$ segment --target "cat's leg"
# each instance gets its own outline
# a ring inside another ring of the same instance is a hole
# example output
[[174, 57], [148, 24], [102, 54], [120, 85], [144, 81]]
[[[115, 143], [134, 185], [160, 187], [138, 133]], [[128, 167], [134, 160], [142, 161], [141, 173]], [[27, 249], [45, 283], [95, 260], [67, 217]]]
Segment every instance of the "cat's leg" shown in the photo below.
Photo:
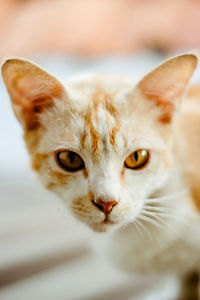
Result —
[[181, 282], [179, 298], [177, 299], [182, 300], [200, 300], [199, 295], [199, 286], [200, 278], [198, 270], [193, 272], [189, 273], [185, 276], [182, 278]]

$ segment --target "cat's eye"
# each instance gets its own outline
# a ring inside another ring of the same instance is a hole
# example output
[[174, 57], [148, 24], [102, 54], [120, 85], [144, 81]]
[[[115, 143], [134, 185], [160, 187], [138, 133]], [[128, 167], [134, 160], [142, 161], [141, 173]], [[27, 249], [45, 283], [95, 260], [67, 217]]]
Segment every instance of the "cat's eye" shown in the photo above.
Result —
[[61, 151], [57, 151], [56, 154], [56, 160], [59, 166], [61, 167], [67, 171], [74, 172], [80, 170], [84, 168], [84, 162], [82, 158], [76, 153], [72, 151], [67, 150], [63, 150]]
[[126, 159], [124, 163], [125, 165], [125, 167], [136, 170], [140, 169], [146, 166], [149, 160], [149, 155], [150, 157], [149, 151], [144, 149], [140, 149], [136, 151], [135, 151], [129, 155]]

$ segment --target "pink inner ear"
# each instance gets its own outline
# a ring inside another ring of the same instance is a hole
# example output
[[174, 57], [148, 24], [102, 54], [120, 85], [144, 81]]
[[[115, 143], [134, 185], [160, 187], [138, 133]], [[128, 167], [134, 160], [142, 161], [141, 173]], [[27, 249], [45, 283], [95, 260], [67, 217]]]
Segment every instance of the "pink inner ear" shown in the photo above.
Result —
[[155, 106], [160, 108], [160, 112], [159, 121], [163, 123], [169, 123], [173, 117], [173, 113], [181, 99], [189, 80], [193, 73], [196, 67], [197, 61], [197, 57], [191, 54], [186, 54], [181, 56], [176, 57], [166, 62], [162, 65], [158, 67], [141, 80], [138, 85], [140, 91], [148, 101], [152, 102]]
[[[169, 123], [171, 120], [176, 107], [174, 106], [176, 106], [175, 102], [180, 101], [182, 93], [183, 93], [183, 86], [179, 85], [172, 84], [160, 86], [160, 90], [154, 90], [147, 84], [149, 83], [142, 82], [139, 86], [143, 95], [157, 107], [161, 108], [161, 113], [159, 117], [159, 121], [165, 124]], [[167, 79], [166, 82], [167, 84]]]
[[[12, 85], [12, 90], [14, 94], [14, 99], [13, 99], [16, 104], [24, 104], [26, 105], [29, 100], [34, 101], [38, 99], [36, 98], [41, 98], [41, 96], [48, 95], [52, 97], [53, 98], [59, 98], [62, 96], [63, 92], [63, 88], [61, 84], [57, 82], [54, 78], [47, 78], [44, 76], [35, 76], [31, 74], [31, 75], [22, 76], [13, 78]], [[21, 103], [22, 101], [26, 103]]]
[[40, 126], [38, 114], [43, 112], [46, 109], [52, 107], [54, 98], [60, 99], [63, 93], [63, 89], [62, 85], [57, 82], [53, 79], [49, 78], [42, 78], [42, 76], [37, 76], [35, 77], [30, 75], [20, 78], [15, 77], [12, 83], [12, 97], [13, 101], [16, 105], [20, 107], [20, 117], [25, 124], [27, 130], [31, 130], [35, 129]]
[[149, 101], [153, 102], [153, 104], [157, 107], [161, 108], [161, 113], [159, 117], [159, 121], [164, 124], [170, 123], [170, 122], [172, 118], [173, 113], [175, 109], [175, 108], [174, 104], [170, 101], [166, 101], [163, 97], [162, 99], [162, 95], [158, 95], [143, 91], [142, 91], [145, 96]]

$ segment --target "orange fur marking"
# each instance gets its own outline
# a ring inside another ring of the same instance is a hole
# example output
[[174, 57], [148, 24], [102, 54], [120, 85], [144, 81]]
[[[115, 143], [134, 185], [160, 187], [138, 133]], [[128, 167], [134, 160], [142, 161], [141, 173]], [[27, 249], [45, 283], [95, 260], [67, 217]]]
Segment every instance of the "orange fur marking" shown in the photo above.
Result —
[[120, 174], [120, 178], [123, 185], [124, 182], [125, 177], [124, 179], [125, 176], [125, 173], [124, 168], [123, 166], [121, 173]]
[[[114, 104], [113, 104], [111, 96], [107, 94], [102, 91], [94, 93], [91, 100], [93, 100], [87, 113], [85, 116], [85, 121], [86, 127], [90, 129], [89, 130], [91, 140], [92, 152], [93, 160], [96, 160], [98, 156], [100, 156], [103, 149], [101, 144], [104, 144], [104, 148], [105, 146], [105, 141], [101, 141], [101, 137], [99, 132], [95, 129], [92, 123], [92, 119], [93, 120], [98, 124], [98, 110], [101, 104], [105, 111], [107, 119], [107, 122], [109, 122], [109, 115], [111, 115], [115, 120], [116, 126], [112, 128], [111, 132], [109, 134], [110, 140], [110, 144], [113, 146], [117, 145], [116, 144], [116, 134], [119, 128], [119, 120], [117, 119], [118, 113], [118, 112]], [[84, 132], [81, 137], [81, 143], [82, 147], [84, 146], [86, 137], [87, 136], [86, 132]]]
[[50, 189], [50, 190], [54, 188], [56, 185], [57, 184], [53, 182], [49, 182], [51, 183], [46, 184], [45, 188], [46, 186], [46, 189]]
[[165, 124], [171, 123], [170, 122], [172, 118], [173, 113], [175, 109], [174, 104], [168, 100], [162, 99], [160, 95], [156, 95], [152, 94], [148, 91], [142, 91], [145, 96], [149, 100], [155, 104], [155, 106], [161, 108], [162, 112], [161, 115], [158, 120], [162, 123]]
[[80, 197], [76, 198], [73, 202], [73, 204], [78, 205], [82, 205], [82, 204], [84, 197]]
[[116, 144], [116, 134], [118, 130], [118, 126], [114, 127], [113, 128], [109, 136], [110, 136], [110, 142], [112, 145], [113, 146], [117, 145]]
[[104, 93], [98, 92], [94, 94], [93, 94], [92, 98], [93, 102], [94, 114], [94, 118], [97, 123], [98, 121], [98, 113], [99, 105], [103, 103], [103, 105], [105, 101], [105, 97], [106, 97]]
[[84, 216], [84, 214], [87, 214], [87, 218], [88, 216], [89, 218], [88, 213], [90, 213], [91, 208], [90, 208], [92, 204], [88, 200], [88, 195], [84, 196], [86, 197], [79, 197], [75, 199], [74, 200], [71, 205], [71, 209], [75, 212], [77, 216], [82, 217], [80, 216]]
[[93, 150], [93, 159], [95, 159], [95, 155], [100, 154], [100, 136], [99, 132], [95, 130], [92, 124], [91, 118], [92, 118], [91, 116], [92, 112], [90, 108], [87, 114], [86, 113], [85, 119], [86, 127], [88, 127], [90, 132], [91, 142]]
[[40, 97], [29, 102], [26, 106], [22, 107], [21, 114], [22, 117], [26, 125], [26, 129], [28, 130], [32, 130], [37, 129], [37, 128], [42, 125], [39, 122], [38, 114], [43, 112], [45, 110], [52, 107], [53, 105], [53, 99], [51, 99], [51, 97], [45, 95], [43, 96], [38, 96]]
[[94, 195], [92, 191], [89, 191], [88, 193], [88, 197], [91, 201], [92, 200], [94, 199]]
[[33, 154], [35, 152], [39, 142], [40, 138], [40, 130], [33, 130], [29, 131], [25, 131], [24, 136], [24, 138], [26, 142], [27, 147], [30, 153]]
[[43, 160], [46, 160], [48, 156], [47, 154], [37, 153], [33, 156], [32, 161], [32, 167], [35, 171], [39, 171], [43, 162], [45, 161]]
[[80, 139], [81, 147], [84, 149], [86, 137], [87, 136], [85, 132], [81, 135]]
[[115, 118], [116, 118], [118, 114], [118, 112], [112, 101], [112, 98], [108, 95], [107, 94], [105, 100], [106, 110]]
[[88, 174], [86, 170], [87, 169], [83, 169], [83, 175], [86, 180], [88, 178]]
[[116, 135], [119, 128], [119, 119], [117, 118], [118, 116], [118, 112], [116, 108], [112, 102], [112, 98], [108, 97], [106, 99], [106, 109], [110, 114], [111, 115], [115, 118], [115, 124], [116, 124], [114, 128], [113, 126], [111, 133], [109, 134], [111, 146], [112, 144], [113, 148], [116, 144]]
[[70, 177], [72, 176], [68, 174], [64, 174], [60, 172], [51, 170], [50, 172], [49, 170], [49, 174], [48, 172], [49, 176], [50, 176], [56, 180], [56, 184], [60, 185], [64, 185], [68, 183], [68, 179], [72, 178]]
[[193, 199], [194, 205], [195, 203], [196, 208], [198, 211], [199, 213], [200, 211], [200, 187], [198, 186], [193, 186], [191, 189], [191, 194]]

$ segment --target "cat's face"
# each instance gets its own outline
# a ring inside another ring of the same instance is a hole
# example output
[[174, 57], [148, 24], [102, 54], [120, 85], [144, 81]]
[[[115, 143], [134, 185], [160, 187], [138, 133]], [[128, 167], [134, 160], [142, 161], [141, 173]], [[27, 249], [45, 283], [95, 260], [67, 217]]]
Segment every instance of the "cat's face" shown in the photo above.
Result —
[[134, 221], [141, 212], [146, 198], [165, 182], [170, 168], [173, 163], [173, 155], [172, 151], [174, 119], [175, 114], [186, 85], [196, 66], [196, 57], [192, 55], [184, 55], [167, 62], [146, 76], [135, 88], [130, 80], [100, 76], [94, 76], [71, 83], [65, 88], [54, 78], [38, 67], [28, 62], [15, 59], [8, 60], [3, 66], [3, 77], [13, 102], [13, 106], [16, 116], [23, 124], [25, 131], [25, 139], [31, 156], [33, 168], [37, 171], [44, 185], [62, 198], [75, 217], [88, 225], [96, 231], [105, 231], [122, 226]]

